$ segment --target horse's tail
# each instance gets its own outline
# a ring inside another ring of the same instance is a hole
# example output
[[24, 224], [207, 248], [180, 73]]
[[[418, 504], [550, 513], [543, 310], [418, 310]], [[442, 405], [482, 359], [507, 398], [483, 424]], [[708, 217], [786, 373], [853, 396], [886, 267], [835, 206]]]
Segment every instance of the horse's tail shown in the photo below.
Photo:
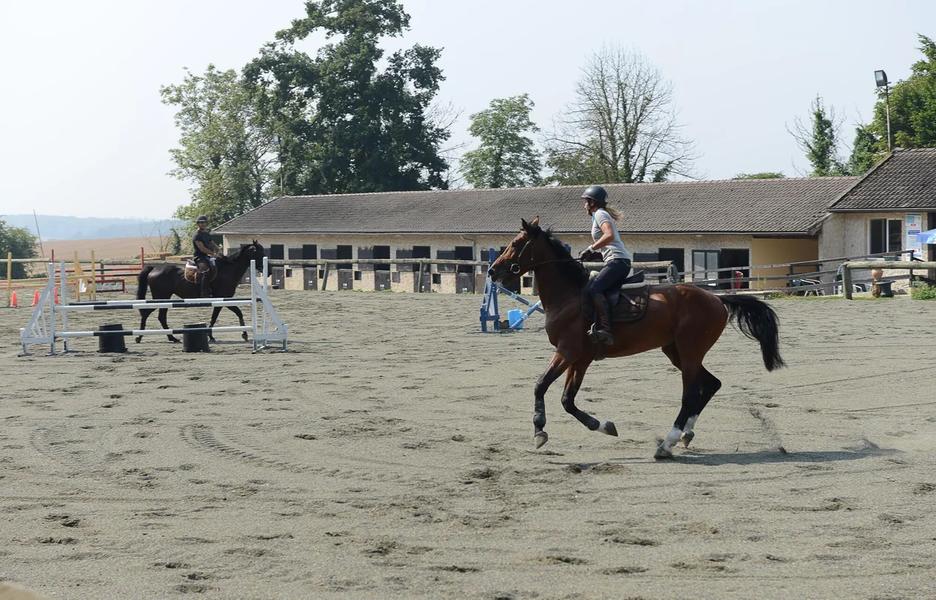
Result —
[[769, 372], [786, 365], [779, 353], [779, 343], [778, 318], [775, 312], [766, 302], [749, 295], [723, 295], [719, 297], [729, 312], [729, 320], [734, 319], [742, 333], [746, 336], [759, 342], [765, 366]]
[[154, 267], [151, 264], [143, 267], [138, 276], [138, 287], [136, 297], [138, 299], [145, 299], [148, 286], [148, 276]]

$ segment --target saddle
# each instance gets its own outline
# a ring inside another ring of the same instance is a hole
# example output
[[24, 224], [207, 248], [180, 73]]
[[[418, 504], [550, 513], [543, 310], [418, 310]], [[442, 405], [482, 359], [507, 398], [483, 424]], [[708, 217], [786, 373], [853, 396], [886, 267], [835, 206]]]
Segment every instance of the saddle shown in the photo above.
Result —
[[183, 273], [184, 279], [190, 283], [200, 286], [202, 277], [207, 276], [209, 282], [213, 282], [217, 274], [217, 269], [213, 259], [208, 260], [209, 270], [203, 274], [199, 273], [198, 266], [194, 260], [188, 259], [183, 269]]
[[[610, 322], [637, 322], [645, 316], [649, 300], [650, 284], [645, 280], [644, 271], [638, 271], [633, 273], [623, 282], [621, 286], [605, 293], [610, 310]], [[590, 277], [596, 277], [598, 272], [592, 272]], [[586, 297], [582, 301], [589, 301]]]

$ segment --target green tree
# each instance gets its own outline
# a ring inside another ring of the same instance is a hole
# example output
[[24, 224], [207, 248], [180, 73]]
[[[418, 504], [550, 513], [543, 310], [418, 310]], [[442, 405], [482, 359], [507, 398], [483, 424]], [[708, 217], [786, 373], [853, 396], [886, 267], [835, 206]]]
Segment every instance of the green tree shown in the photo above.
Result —
[[[936, 146], [936, 44], [932, 39], [919, 34], [920, 50], [923, 54], [923, 58], [912, 65], [911, 74], [907, 79], [892, 86], [889, 99], [892, 137], [895, 146], [907, 148]], [[886, 120], [885, 101], [881, 92], [874, 113], [873, 130], [880, 141], [878, 145], [878, 150], [886, 150]]]
[[[36, 256], [35, 246], [36, 238], [28, 229], [8, 226], [6, 222], [0, 219], [0, 277], [6, 278], [7, 274], [7, 265], [6, 261], [8, 253], [12, 253], [12, 258], [31, 258]], [[27, 276], [25, 265], [15, 262], [12, 267], [12, 278], [23, 278]]]
[[876, 136], [871, 126], [860, 125], [856, 127], [853, 145], [847, 168], [848, 174], [855, 175], [862, 175], [868, 171], [875, 163], [883, 157], [880, 146], [882, 140]]
[[532, 140], [527, 134], [539, 131], [530, 116], [534, 105], [527, 94], [507, 98], [492, 100], [487, 109], [471, 115], [470, 134], [481, 142], [478, 148], [465, 153], [462, 158], [461, 169], [466, 181], [474, 187], [497, 188], [536, 185], [540, 182], [541, 160]]
[[210, 64], [203, 76], [188, 72], [182, 84], [165, 86], [161, 90], [163, 102], [176, 108], [175, 122], [181, 133], [178, 147], [170, 151], [176, 166], [171, 174], [191, 184], [192, 201], [176, 210], [176, 217], [192, 222], [197, 215], [207, 215], [211, 223], [217, 225], [260, 205], [269, 199], [274, 179], [273, 161], [274, 135], [261, 119], [240, 77], [234, 70], [220, 71]]
[[733, 177], [734, 180], [755, 179], [781, 179], [786, 177], [782, 172], [757, 172], [755, 173], [740, 173]]
[[575, 99], [558, 121], [555, 130], [547, 141], [547, 165], [553, 172], [549, 180], [564, 184], [664, 181], [673, 174], [686, 175], [694, 158], [691, 144], [682, 138], [673, 105], [672, 88], [643, 56], [618, 49], [605, 49], [589, 58], [575, 89]]
[[838, 149], [840, 122], [836, 117], [833, 109], [826, 108], [821, 97], [817, 95], [810, 107], [809, 126], [805, 125], [799, 117], [795, 119], [793, 129], [788, 129], [812, 166], [811, 176], [846, 175], [847, 169], [838, 156]]
[[173, 227], [170, 231], [170, 238], [168, 250], [169, 253], [175, 256], [178, 256], [182, 254], [182, 243], [180, 234], [177, 228]]
[[[443, 76], [436, 64], [441, 52], [437, 49], [419, 45], [385, 56], [379, 44], [382, 38], [400, 36], [409, 26], [409, 17], [397, 0], [323, 0], [305, 2], [306, 15], [276, 34], [276, 40], [264, 46], [259, 56], [244, 69], [256, 104], [279, 139], [280, 177], [284, 193], [339, 193], [429, 189], [445, 187], [443, 176], [448, 166], [440, 154], [440, 144], [448, 138], [448, 130], [435, 124], [428, 113]], [[329, 41], [312, 58], [294, 47], [312, 34], [322, 34]]]

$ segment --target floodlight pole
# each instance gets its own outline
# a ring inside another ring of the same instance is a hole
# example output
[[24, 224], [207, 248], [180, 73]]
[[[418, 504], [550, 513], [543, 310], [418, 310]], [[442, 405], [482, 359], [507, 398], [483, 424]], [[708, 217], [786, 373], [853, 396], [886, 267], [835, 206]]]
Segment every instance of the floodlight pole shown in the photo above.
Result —
[[879, 88], [883, 87], [885, 95], [886, 129], [888, 153], [892, 151], [891, 130], [889, 107], [889, 82], [885, 71], [881, 70], [877, 70], [875, 73], [875, 78], [876, 86]]

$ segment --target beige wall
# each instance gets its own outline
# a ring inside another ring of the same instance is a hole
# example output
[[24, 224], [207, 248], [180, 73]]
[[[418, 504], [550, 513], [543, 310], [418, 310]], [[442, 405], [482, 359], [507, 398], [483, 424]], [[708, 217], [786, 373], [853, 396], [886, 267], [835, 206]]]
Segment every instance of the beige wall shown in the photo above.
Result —
[[[319, 235], [299, 234], [272, 234], [260, 236], [224, 235], [224, 245], [226, 250], [249, 242], [255, 238], [266, 247], [275, 244], [282, 244], [288, 253], [288, 248], [298, 248], [305, 244], [317, 244], [319, 251], [334, 248], [338, 245], [352, 245], [352, 264], [358, 261], [358, 248], [389, 244], [391, 257], [395, 257], [398, 249], [409, 249], [415, 246], [430, 246], [433, 259], [438, 250], [451, 250], [458, 246], [472, 246], [475, 259], [481, 255], [481, 250], [492, 247], [496, 250], [508, 244], [513, 235], [487, 235], [427, 234], [412, 235], [390, 234], [323, 234]], [[624, 234], [623, 240], [632, 253], [656, 253], [661, 248], [683, 248], [685, 269], [692, 269], [692, 250], [745, 249], [751, 250], [753, 262], [758, 262], [754, 255], [754, 240], [748, 235], [670, 234]], [[436, 273], [440, 282], [432, 285], [432, 291], [451, 294], [455, 289], [455, 273], [438, 273], [438, 268], [433, 266], [429, 276]], [[589, 233], [560, 235], [561, 239], [572, 246], [573, 255], [592, 242]], [[399, 274], [400, 282], [392, 284], [392, 291], [412, 291], [414, 287], [414, 273], [402, 270]], [[353, 281], [353, 289], [370, 291], [374, 289], [373, 271], [361, 271], [361, 280]], [[776, 240], [777, 246], [772, 253], [782, 253], [780, 247], [785, 243], [791, 245], [790, 256], [800, 257], [803, 240]], [[290, 289], [302, 289], [303, 270], [297, 267], [283, 284]], [[329, 274], [328, 289], [337, 290], [337, 274], [333, 271]], [[522, 288], [524, 294], [532, 293], [532, 286]], [[395, 264], [391, 271], [398, 271]], [[319, 279], [318, 288], [323, 282]]]
[[[758, 238], [753, 238], [751, 242], [751, 260], [753, 265], [763, 265], [796, 262], [818, 259], [819, 243], [818, 239]], [[785, 276], [789, 274], [789, 269], [785, 267], [780, 268], [754, 269], [750, 275], [755, 278], [764, 278], [772, 276]], [[774, 279], [751, 282], [754, 289], [768, 289], [772, 287], [781, 287], [786, 284], [784, 280]], [[814, 266], [796, 267], [795, 272], [807, 272], [816, 270]]]
[[[860, 257], [870, 252], [870, 221], [874, 219], [899, 219], [903, 222], [902, 231], [901, 249], [908, 249], [906, 219], [907, 214], [921, 215], [921, 230], [927, 230], [927, 211], [905, 211], [903, 212], [846, 213], [832, 213], [823, 223], [819, 238], [819, 254], [821, 258]], [[870, 279], [870, 271], [854, 271], [853, 276], [857, 279]], [[834, 270], [840, 265], [841, 261], [823, 263], [823, 270]], [[884, 276], [906, 275], [907, 271], [887, 271]], [[823, 278], [829, 281], [835, 276], [829, 275]]]

